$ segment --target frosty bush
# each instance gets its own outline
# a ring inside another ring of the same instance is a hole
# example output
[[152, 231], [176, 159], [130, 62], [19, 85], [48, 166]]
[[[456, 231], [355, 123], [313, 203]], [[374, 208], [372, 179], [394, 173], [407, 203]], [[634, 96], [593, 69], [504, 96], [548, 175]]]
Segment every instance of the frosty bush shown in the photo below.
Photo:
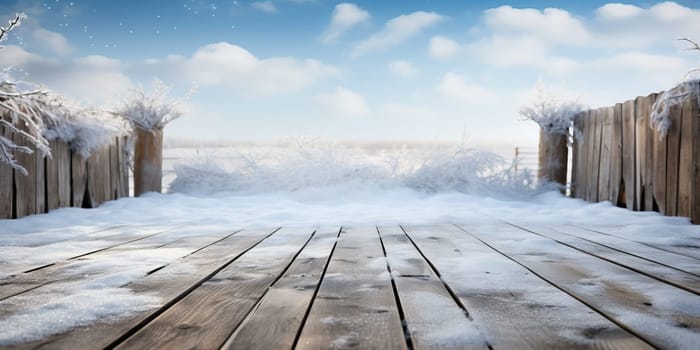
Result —
[[[653, 105], [650, 117], [651, 127], [656, 129], [662, 139], [667, 133], [671, 125], [670, 115], [670, 109], [683, 103], [687, 100], [695, 97], [699, 106], [700, 104], [700, 68], [689, 71], [679, 83], [674, 87], [662, 93]], [[682, 38], [678, 40], [688, 42], [691, 46], [686, 50], [693, 51], [700, 51], [700, 45], [694, 41], [687, 38]]]
[[[9, 165], [24, 175], [28, 175], [27, 170], [17, 163], [14, 152], [33, 153], [33, 148], [16, 145], [17, 137], [24, 139], [43, 156], [50, 156], [49, 140], [59, 139], [70, 144], [71, 150], [87, 158], [93, 149], [110, 142], [114, 136], [126, 133], [128, 126], [110, 113], [92, 108], [84, 108], [43, 88], [31, 90], [21, 90], [9, 77], [11, 67], [0, 72], [0, 125], [9, 131], [9, 137], [0, 134], [0, 162]], [[0, 41], [5, 40], [8, 32], [17, 27], [26, 16], [18, 13], [7, 28], [0, 27]]]
[[[134, 90], [131, 96], [116, 113], [122, 116], [136, 127], [150, 131], [161, 130], [170, 122], [182, 116], [181, 99], [173, 98], [169, 98], [170, 90], [166, 84], [156, 78], [152, 84], [152, 90], [150, 94], [146, 93], [142, 87]], [[185, 96], [186, 99], [192, 92]]]
[[[9, 131], [10, 136], [17, 135], [26, 140], [44, 155], [49, 155], [50, 151], [47, 140], [41, 135], [44, 128], [43, 121], [33, 102], [35, 96], [40, 96], [45, 92], [39, 91], [22, 92], [17, 90], [16, 85], [7, 78], [11, 67], [3, 70], [0, 76], [0, 125]], [[13, 141], [13, 137], [6, 137], [0, 134], [0, 162], [9, 165], [26, 176], [28, 171], [18, 164], [14, 156], [14, 152], [33, 153], [33, 150], [29, 147], [18, 145]], [[16, 14], [7, 27], [0, 27], [0, 42], [6, 40], [9, 32], [19, 26], [26, 15], [22, 14]]]
[[[583, 110], [584, 106], [575, 100], [567, 99], [547, 88], [540, 80], [535, 87], [535, 96], [531, 102], [521, 107], [519, 114], [526, 119], [536, 122], [545, 133], [551, 135], [569, 135], [569, 128], [571, 127], [574, 116]], [[574, 137], [580, 136], [580, 131], [574, 129]]]

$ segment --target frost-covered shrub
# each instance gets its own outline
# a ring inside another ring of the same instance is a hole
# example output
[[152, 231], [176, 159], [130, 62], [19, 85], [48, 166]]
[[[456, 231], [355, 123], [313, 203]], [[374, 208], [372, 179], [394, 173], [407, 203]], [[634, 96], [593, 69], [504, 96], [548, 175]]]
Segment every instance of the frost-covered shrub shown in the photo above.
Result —
[[152, 92], [146, 93], [143, 88], [139, 88], [132, 91], [132, 96], [123, 103], [122, 107], [118, 109], [116, 113], [120, 115], [130, 122], [133, 126], [150, 131], [162, 130], [167, 124], [183, 115], [181, 104], [182, 99], [169, 97], [170, 89], [166, 84], [156, 78], [152, 84]]
[[[569, 129], [572, 125], [573, 119], [575, 115], [584, 110], [584, 106], [576, 100], [566, 98], [548, 88], [540, 81], [536, 84], [535, 95], [531, 102], [521, 107], [519, 114], [526, 119], [536, 122], [545, 133], [549, 135], [569, 135]], [[574, 138], [580, 137], [580, 130], [574, 130]]]
[[[87, 158], [91, 151], [102, 145], [109, 144], [114, 136], [126, 134], [128, 130], [128, 125], [111, 113], [92, 108], [85, 108], [45, 89], [21, 89], [9, 78], [10, 68], [0, 72], [0, 126], [10, 130], [10, 136], [17, 135], [27, 141], [43, 156], [50, 156], [49, 141], [57, 139], [68, 143], [73, 151]], [[0, 162], [9, 165], [24, 175], [28, 175], [27, 170], [17, 163], [14, 152], [33, 153], [34, 149], [14, 143], [17, 138], [0, 136]], [[0, 41], [5, 39], [8, 32], [19, 25], [26, 16], [18, 13], [7, 28], [0, 27]]]
[[[689, 99], [695, 98], [700, 106], [700, 69], [693, 69], [687, 73], [681, 81], [674, 87], [661, 94], [654, 103], [650, 117], [651, 127], [656, 129], [661, 139], [667, 134], [672, 122], [670, 118], [670, 112], [671, 108], [682, 104]], [[685, 38], [680, 39], [689, 43], [692, 45], [686, 50], [700, 51], [700, 45], [692, 40]]]

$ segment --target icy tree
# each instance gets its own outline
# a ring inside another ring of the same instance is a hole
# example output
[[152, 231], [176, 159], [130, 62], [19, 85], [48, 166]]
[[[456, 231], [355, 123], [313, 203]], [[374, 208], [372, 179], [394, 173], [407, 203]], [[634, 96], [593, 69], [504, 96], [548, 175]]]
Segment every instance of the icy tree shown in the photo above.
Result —
[[[667, 134], [671, 124], [670, 115], [669, 115], [671, 108], [680, 105], [689, 99], [696, 98], [699, 106], [700, 104], [700, 68], [690, 70], [676, 86], [664, 92], [654, 103], [650, 117], [651, 122], [651, 126], [657, 130], [661, 139]], [[696, 42], [687, 38], [682, 38], [678, 40], [691, 44], [686, 50], [691, 51], [700, 51], [700, 45]]]
[[[534, 121], [538, 124], [545, 134], [550, 135], [569, 135], [569, 128], [572, 127], [572, 123], [574, 116], [583, 110], [584, 106], [577, 101], [565, 98], [545, 86], [542, 81], [538, 81], [535, 90], [535, 95], [531, 102], [521, 107], [519, 114], [526, 119]], [[574, 137], [580, 135], [580, 131], [574, 129]]]
[[170, 89], [166, 84], [156, 78], [152, 84], [152, 90], [150, 94], [146, 93], [143, 88], [134, 89], [132, 96], [128, 99], [116, 113], [128, 120], [132, 125], [141, 129], [153, 132], [158, 130], [162, 130], [168, 123], [182, 116], [181, 99], [169, 97]]
[[[44, 128], [43, 120], [39, 112], [35, 97], [40, 96], [46, 92], [40, 91], [18, 91], [15, 84], [10, 81], [8, 75], [11, 67], [3, 70], [0, 74], [0, 126], [9, 131], [9, 136], [0, 133], [0, 163], [5, 163], [27, 176], [27, 170], [18, 164], [14, 156], [14, 152], [34, 153], [30, 147], [18, 145], [13, 139], [14, 134], [27, 141], [44, 155], [51, 155], [47, 140], [42, 135]], [[19, 26], [26, 15], [18, 13], [9, 23], [8, 27], [0, 27], [0, 42], [6, 40], [9, 32]]]

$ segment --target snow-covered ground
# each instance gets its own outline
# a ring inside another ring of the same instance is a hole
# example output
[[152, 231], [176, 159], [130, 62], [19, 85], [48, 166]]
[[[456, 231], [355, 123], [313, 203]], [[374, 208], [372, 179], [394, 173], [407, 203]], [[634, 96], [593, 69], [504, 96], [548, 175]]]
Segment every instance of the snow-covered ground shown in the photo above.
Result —
[[[697, 246], [700, 239], [700, 229], [685, 218], [664, 217], [654, 213], [631, 212], [605, 203], [592, 204], [562, 196], [558, 191], [532, 190], [525, 186], [526, 176], [514, 176], [507, 171], [509, 163], [500, 163], [492, 155], [459, 148], [374, 150], [370, 152], [321, 144], [231, 151], [225, 163], [192, 150], [167, 151], [172, 155], [179, 152], [181, 160], [175, 167], [178, 178], [169, 187], [181, 193], [148, 194], [139, 198], [126, 198], [106, 203], [95, 209], [66, 208], [17, 220], [0, 220], [0, 279], [4, 279], [22, 266], [38, 266], [102, 247], [107, 238], [126, 233], [145, 235], [172, 228], [182, 239], [195, 239], [199, 235], [243, 228], [293, 226], [335, 226], [452, 223], [480, 223], [495, 218], [533, 224], [573, 224], [605, 230], [643, 242]], [[0, 302], [0, 309], [11, 310], [19, 305], [31, 305], [27, 312], [6, 317], [0, 312], [0, 345], [40, 337], [72, 327], [149, 308], [158, 303], [157, 298], [132, 294], [126, 285], [157, 266], [173, 261], [186, 253], [181, 248], [121, 252], [103, 259], [74, 260], [69, 267], [76, 275], [98, 273], [101, 278], [87, 282], [76, 280], [41, 287], [35, 299], [12, 298]]]

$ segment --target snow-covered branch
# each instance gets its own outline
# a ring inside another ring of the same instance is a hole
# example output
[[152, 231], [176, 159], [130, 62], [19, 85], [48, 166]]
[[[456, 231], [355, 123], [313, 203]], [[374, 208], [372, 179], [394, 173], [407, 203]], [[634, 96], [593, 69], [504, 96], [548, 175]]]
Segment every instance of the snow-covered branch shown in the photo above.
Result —
[[150, 131], [162, 130], [167, 124], [183, 115], [181, 104], [183, 99], [187, 99], [192, 92], [187, 95], [183, 98], [169, 98], [170, 90], [166, 84], [156, 78], [152, 84], [152, 90], [149, 94], [145, 92], [143, 88], [135, 89], [130, 99], [126, 101], [116, 113], [122, 116], [136, 127]]
[[[670, 118], [670, 112], [671, 108], [681, 105], [687, 100], [695, 97], [699, 106], [700, 104], [700, 67], [687, 72], [682, 80], [674, 87], [662, 93], [653, 105], [650, 117], [651, 127], [657, 130], [661, 139], [667, 134], [672, 122]], [[691, 45], [684, 50], [691, 51], [696, 51], [700, 52], [700, 45], [696, 42], [687, 38], [681, 38], [677, 40], [686, 42]]]
[[[569, 135], [569, 129], [572, 125], [573, 117], [584, 109], [584, 106], [575, 100], [567, 99], [549, 89], [540, 81], [536, 84], [535, 95], [531, 102], [521, 107], [519, 114], [524, 118], [536, 122], [546, 134], [553, 135]], [[575, 129], [575, 137], [579, 134]]]

